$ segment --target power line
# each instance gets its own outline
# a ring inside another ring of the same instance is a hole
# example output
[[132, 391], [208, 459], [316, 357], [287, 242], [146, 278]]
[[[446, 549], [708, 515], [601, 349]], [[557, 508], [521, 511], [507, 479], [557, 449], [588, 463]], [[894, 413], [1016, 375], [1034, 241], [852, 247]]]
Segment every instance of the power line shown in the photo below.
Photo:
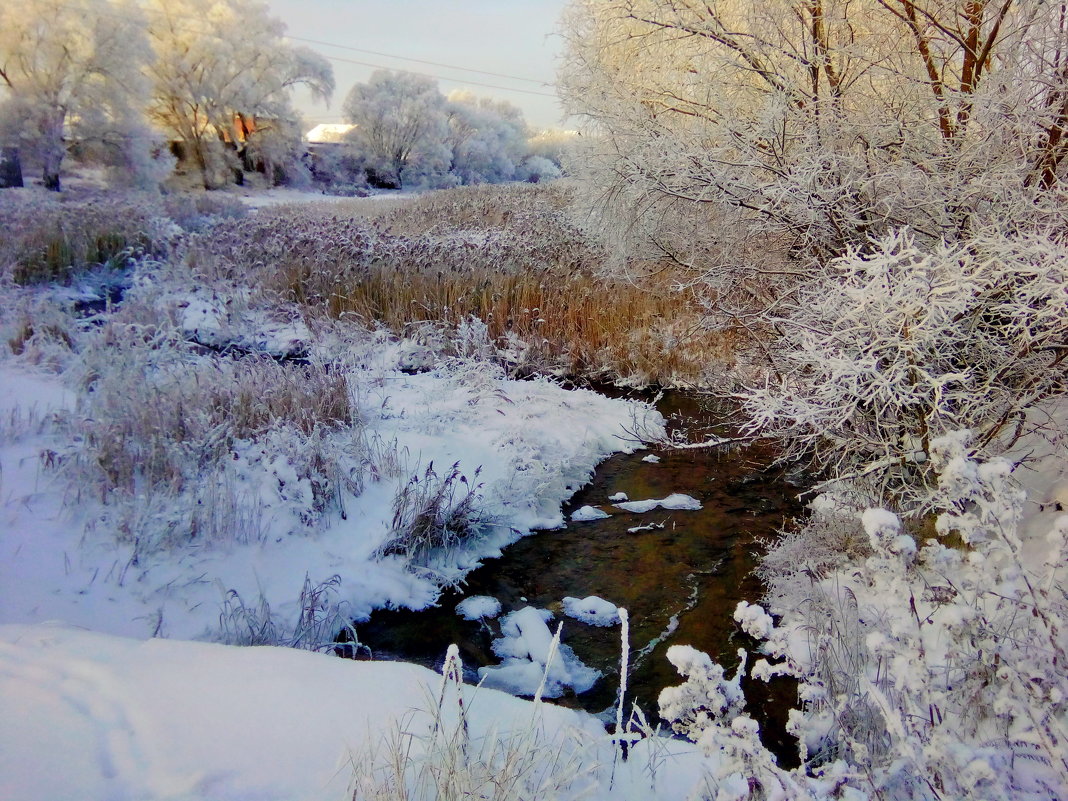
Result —
[[543, 87], [554, 86], [551, 82], [471, 68], [426, 60], [417, 58], [370, 50], [287, 34], [286, 38], [298, 41], [383, 57], [412, 62], [461, 71], [470, 72], [511, 80], [532, 83]]
[[[506, 79], [533, 83], [546, 87], [553, 87], [552, 83], [543, 82], [528, 78], [463, 67], [363, 49], [295, 36], [285, 36], [285, 38], [358, 52], [363, 52], [376, 55], [462, 71], [489, 75]], [[412, 73], [428, 77], [450, 82], [556, 99], [555, 94], [527, 89], [509, 87], [440, 75], [433, 73]], [[319, 54], [328, 60], [337, 62], [382, 69], [397, 69], [387, 65]], [[160, 17], [173, 25], [176, 17], [185, 21], [201, 22], [188, 16], [174, 15], [166, 12], [141, 8], [142, 12]], [[222, 40], [220, 36], [212, 31], [206, 31], [198, 27], [181, 26], [186, 30], [201, 36], [208, 36]], [[104, 16], [110, 16], [120, 20], [127, 17], [113, 12], [97, 12]], [[81, 10], [74, 6], [62, 5], [71, 10]]]
[[[544, 92], [539, 92], [534, 90], [502, 86], [498, 85], [479, 82], [461, 78], [453, 78], [430, 73], [410, 72], [413, 74], [456, 83], [496, 89], [509, 92], [515, 92], [556, 99], [557, 95]], [[326, 59], [337, 62], [386, 69], [394, 69], [389, 66], [339, 57], [323, 55]]]

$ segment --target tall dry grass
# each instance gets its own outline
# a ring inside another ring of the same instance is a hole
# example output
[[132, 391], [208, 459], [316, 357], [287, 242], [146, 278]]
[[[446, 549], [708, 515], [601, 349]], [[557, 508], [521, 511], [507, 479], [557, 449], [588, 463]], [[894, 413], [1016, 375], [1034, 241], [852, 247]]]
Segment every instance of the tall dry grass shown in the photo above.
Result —
[[125, 193], [113, 195], [67, 196], [9, 193], [0, 197], [0, 277], [22, 285], [56, 281], [65, 282], [76, 272], [92, 267], [125, 268], [132, 260], [143, 257], [161, 257], [167, 254], [176, 235], [185, 230], [199, 230], [215, 219], [241, 217], [247, 212], [239, 200], [226, 195], [190, 194], [162, 197], [152, 194]]
[[102, 326], [82, 333], [77, 344], [79, 357], [67, 373], [86, 389], [68, 423], [69, 445], [54, 455], [52, 462], [68, 479], [76, 502], [100, 504], [98, 526], [119, 541], [133, 543], [136, 555], [192, 542], [203, 543], [255, 540], [263, 530], [256, 476], [280, 469], [276, 483], [281, 497], [308, 525], [341, 504], [342, 494], [361, 492], [366, 444], [360, 419], [345, 375], [318, 364], [283, 364], [263, 356], [224, 356], [202, 353], [147, 299], [133, 298]]
[[265, 211], [245, 220], [222, 223], [188, 243], [184, 262], [206, 281], [248, 281], [273, 298], [301, 303], [310, 313], [386, 326], [401, 335], [425, 331], [428, 324], [451, 332], [471, 316], [485, 322], [489, 339], [516, 373], [548, 371], [573, 375], [676, 384], [699, 381], [712, 365], [730, 360], [734, 344], [731, 334], [705, 328], [698, 294], [668, 269], [641, 286], [601, 274], [605, 255], [571, 224], [566, 211], [567, 193], [563, 188], [518, 185], [467, 188], [426, 194], [371, 220], [318, 210]]

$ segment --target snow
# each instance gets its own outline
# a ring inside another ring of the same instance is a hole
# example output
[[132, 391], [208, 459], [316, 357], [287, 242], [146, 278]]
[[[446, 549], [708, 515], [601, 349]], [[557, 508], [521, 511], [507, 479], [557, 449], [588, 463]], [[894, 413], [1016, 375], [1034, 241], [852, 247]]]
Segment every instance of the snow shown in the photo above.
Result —
[[748, 603], [740, 600], [734, 613], [734, 618], [745, 632], [756, 639], [766, 639], [770, 637], [774, 627], [773, 619], [767, 614], [762, 606]]
[[627, 493], [623, 492], [616, 492], [608, 497], [609, 502], [621, 502], [629, 500]]
[[651, 463], [655, 464], [661, 461], [660, 457], [659, 457], [654, 454], [649, 454], [642, 458], [641, 462]]
[[325, 204], [344, 203], [348, 205], [355, 202], [364, 202], [370, 209], [381, 203], [383, 197], [395, 198], [411, 196], [392, 191], [389, 195], [370, 195], [364, 198], [357, 198], [338, 195], [330, 195], [317, 190], [307, 190], [279, 187], [261, 191], [243, 190], [240, 195], [241, 202], [253, 209], [268, 208], [280, 205], [297, 204]]
[[[367, 773], [371, 752], [401, 726], [425, 739], [431, 732], [432, 716], [418, 712], [439, 696], [441, 677], [421, 667], [401, 663], [359, 662], [284, 648], [235, 646], [154, 639], [144, 641], [120, 638], [54, 624], [0, 626], [0, 797], [13, 800], [78, 798], [82, 801], [181, 799], [244, 801], [348, 799], [354, 770]], [[609, 739], [596, 719], [564, 708], [531, 704], [491, 689], [464, 686], [463, 694], [471, 740], [533, 729], [548, 743], [567, 743], [582, 756], [596, 798], [641, 798], [652, 789], [642, 772], [655, 752], [648, 745], [634, 750], [635, 766], [617, 765], [617, 796], [608, 789], [612, 758]], [[692, 746], [665, 740], [656, 744], [673, 768], [659, 779], [657, 797], [683, 799], [700, 778], [700, 760]]]
[[619, 610], [616, 605], [597, 596], [589, 596], [583, 599], [572, 597], [565, 597], [562, 602], [565, 614], [591, 626], [608, 627], [616, 625], [619, 621]]
[[631, 527], [627, 529], [627, 533], [631, 533], [631, 534], [661, 529], [665, 529], [665, 525], [664, 521], [659, 523], [652, 523]]
[[680, 493], [674, 493], [662, 499], [652, 499], [640, 501], [631, 501], [613, 504], [617, 508], [634, 513], [645, 513], [660, 508], [668, 510], [698, 510], [703, 508], [701, 502], [691, 496]]
[[463, 619], [468, 620], [490, 619], [495, 618], [499, 615], [502, 609], [500, 601], [490, 596], [469, 596], [456, 605], [456, 611]]
[[598, 508], [590, 505], [585, 505], [572, 513], [571, 518], [572, 522], [586, 522], [609, 518], [609, 514]]
[[233, 298], [204, 293], [175, 296], [179, 307], [179, 329], [191, 340], [212, 348], [261, 353], [275, 357], [303, 356], [310, 346], [312, 336], [306, 325], [300, 320], [274, 319], [260, 310], [234, 307]]
[[478, 672], [482, 685], [503, 690], [516, 695], [535, 696], [545, 679], [542, 697], [553, 698], [561, 696], [566, 688], [572, 688], [575, 693], [582, 693], [591, 688], [601, 676], [600, 672], [585, 666], [568, 646], [557, 643], [545, 620], [551, 619], [551, 613], [528, 606], [504, 616], [501, 622], [502, 637], [492, 641], [493, 652], [503, 661], [500, 666], [480, 667]]

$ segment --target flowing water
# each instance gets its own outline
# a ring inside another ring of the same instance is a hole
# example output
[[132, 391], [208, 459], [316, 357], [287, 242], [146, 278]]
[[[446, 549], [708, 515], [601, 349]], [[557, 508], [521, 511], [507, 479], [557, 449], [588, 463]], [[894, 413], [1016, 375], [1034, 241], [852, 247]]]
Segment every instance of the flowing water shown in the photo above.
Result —
[[[470, 681], [478, 666], [498, 664], [490, 643], [499, 633], [498, 621], [464, 621], [453, 609], [464, 596], [485, 595], [499, 599], [506, 613], [530, 605], [551, 610], [564, 621], [563, 639], [583, 662], [605, 674], [592, 689], [580, 695], [567, 695], [558, 702], [602, 715], [615, 706], [619, 682], [620, 628], [595, 628], [562, 615], [562, 598], [598, 595], [630, 612], [630, 666], [627, 695], [655, 722], [659, 690], [682, 681], [664, 655], [671, 644], [692, 644], [729, 668], [737, 665], [736, 649], [755, 645], [733, 624], [732, 613], [739, 600], [759, 601], [761, 584], [753, 574], [760, 541], [771, 537], [802, 509], [796, 497], [801, 488], [778, 468], [770, 467], [774, 454], [754, 446], [733, 450], [658, 450], [659, 463], [642, 461], [649, 451], [618, 455], [601, 464], [590, 482], [563, 509], [567, 515], [583, 505], [596, 505], [611, 514], [610, 519], [569, 523], [565, 528], [537, 533], [510, 546], [501, 558], [490, 560], [469, 575], [461, 592], [445, 592], [436, 608], [421, 611], [381, 610], [357, 627], [361, 641], [370, 647], [376, 659], [402, 659], [438, 668], [450, 643], [458, 644]], [[792, 695], [788, 683], [768, 688], [756, 681], [746, 685], [753, 715], [761, 720], [767, 744], [784, 756], [790, 751], [782, 726]], [[684, 426], [694, 437], [729, 433], [693, 394], [668, 393], [657, 406], [674, 426]], [[619, 491], [638, 501], [682, 492], [702, 501], [701, 510], [627, 513], [613, 507], [607, 497]], [[658, 526], [635, 533], [627, 530], [650, 523]]]

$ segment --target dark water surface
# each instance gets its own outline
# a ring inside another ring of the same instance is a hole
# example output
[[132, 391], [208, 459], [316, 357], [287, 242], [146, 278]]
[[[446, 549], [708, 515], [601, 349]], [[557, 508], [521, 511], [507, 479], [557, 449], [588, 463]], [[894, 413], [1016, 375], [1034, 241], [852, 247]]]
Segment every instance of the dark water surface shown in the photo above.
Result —
[[[799, 488], [781, 469], [769, 467], [774, 457], [771, 451], [753, 445], [743, 449], [655, 450], [659, 464], [641, 461], [650, 451], [616, 455], [599, 466], [593, 479], [564, 506], [566, 515], [584, 505], [595, 505], [612, 515], [609, 519], [568, 524], [564, 529], [536, 533], [507, 548], [503, 556], [470, 573], [462, 592], [445, 592], [437, 608], [421, 611], [381, 610], [356, 628], [377, 659], [401, 659], [439, 668], [449, 643], [458, 644], [469, 679], [477, 682], [476, 667], [500, 663], [489, 645], [499, 633], [498, 621], [463, 621], [453, 608], [466, 595], [489, 595], [503, 603], [503, 614], [530, 605], [551, 610], [564, 622], [563, 639], [583, 662], [604, 674], [595, 687], [580, 695], [566, 696], [556, 702], [598, 714], [615, 706], [619, 681], [620, 629], [591, 627], [562, 614], [562, 598], [598, 595], [630, 611], [630, 662], [628, 696], [655, 722], [659, 690], [682, 681], [664, 655], [672, 644], [690, 644], [732, 669], [737, 663], [736, 649], [754, 645], [731, 620], [738, 600], [759, 601], [762, 586], [753, 573], [760, 540], [771, 538], [790, 518], [800, 515]], [[668, 393], [657, 404], [664, 416], [698, 440], [731, 433], [720, 421], [726, 416], [702, 408], [700, 397], [683, 393]], [[769, 745], [782, 754], [789, 751], [781, 726], [794, 695], [788, 685], [769, 688], [752, 681], [745, 687]], [[660, 497], [683, 492], [703, 502], [702, 510], [629, 513], [613, 508], [607, 497], [623, 491], [634, 501]], [[628, 534], [629, 527], [661, 523], [664, 527]]]

